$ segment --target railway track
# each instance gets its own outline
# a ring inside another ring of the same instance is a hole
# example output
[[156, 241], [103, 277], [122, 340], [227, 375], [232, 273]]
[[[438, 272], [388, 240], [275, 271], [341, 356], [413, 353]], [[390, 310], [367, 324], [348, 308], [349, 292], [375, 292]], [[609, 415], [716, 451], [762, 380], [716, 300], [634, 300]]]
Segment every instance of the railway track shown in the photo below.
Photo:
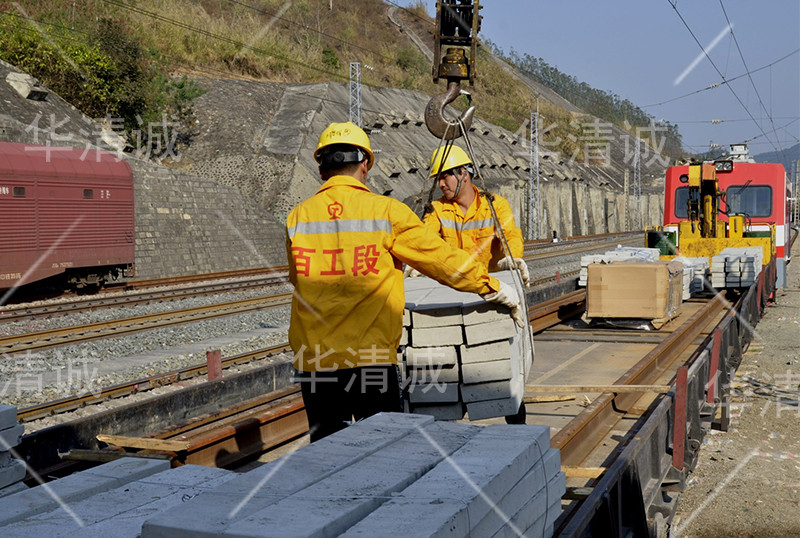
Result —
[[42, 318], [47, 318], [101, 309], [176, 300], [238, 290], [243, 290], [279, 284], [288, 283], [288, 273], [275, 267], [276, 271], [270, 274], [244, 280], [202, 284], [188, 287], [175, 288], [136, 292], [123, 294], [102, 294], [96, 297], [65, 302], [37, 305], [24, 305], [4, 308], [0, 315], [0, 323]]
[[[107, 400], [120, 398], [133, 394], [173, 384], [207, 374], [208, 370], [207, 363], [197, 365], [112, 386], [88, 393], [69, 397], [25, 408], [18, 411], [17, 418], [19, 423], [25, 423], [92, 405], [98, 404]], [[281, 344], [221, 359], [221, 365], [224, 370], [234, 366], [256, 362], [290, 350], [288, 343]]]
[[0, 338], [0, 353], [9, 354], [39, 350], [98, 339], [126, 335], [142, 331], [204, 320], [258, 310], [286, 306], [291, 303], [292, 293], [281, 294], [234, 301], [218, 304], [102, 322], [11, 336]]
[[[109, 308], [176, 300], [187, 298], [288, 283], [288, 265], [254, 270], [245, 270], [159, 279], [142, 280], [119, 285], [139, 291], [122, 294], [101, 294], [95, 297], [44, 304], [7, 306], [0, 313], [0, 323], [54, 317]], [[641, 242], [641, 234], [636, 232], [573, 237], [558, 243], [544, 240], [530, 241], [525, 244], [525, 260], [538, 261], [588, 252], [605, 248], [617, 243], [630, 245]], [[149, 289], [165, 286], [185, 286], [166, 289]], [[242, 278], [243, 280], [229, 281], [233, 278]], [[224, 278], [225, 282], [213, 282]]]

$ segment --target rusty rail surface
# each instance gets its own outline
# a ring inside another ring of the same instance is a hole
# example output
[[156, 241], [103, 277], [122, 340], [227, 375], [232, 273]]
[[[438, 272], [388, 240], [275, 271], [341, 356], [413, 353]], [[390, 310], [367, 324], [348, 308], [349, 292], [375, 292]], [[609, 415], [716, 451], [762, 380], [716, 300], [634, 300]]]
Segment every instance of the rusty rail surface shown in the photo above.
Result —
[[[199, 364], [193, 366], [108, 387], [103, 388], [98, 391], [86, 393], [20, 409], [17, 414], [18, 423], [24, 423], [61, 413], [67, 412], [90, 405], [94, 405], [109, 399], [118, 398], [187, 380], [207, 373], [207, 364]], [[237, 365], [265, 359], [277, 354], [291, 350], [288, 343], [281, 344], [225, 358], [221, 361], [223, 369]]]
[[0, 338], [0, 353], [7, 354], [46, 349], [91, 340], [119, 336], [147, 330], [252, 311], [290, 305], [292, 294], [286, 293], [217, 304], [116, 320], [88, 324]]
[[152, 291], [135, 292], [115, 295], [109, 294], [101, 294], [91, 298], [39, 305], [24, 304], [20, 306], [6, 307], [0, 313], [0, 323], [61, 316], [81, 312], [93, 311], [101, 309], [183, 299], [187, 298], [260, 287], [288, 282], [288, 274], [274, 274], [250, 279], [228, 282], [197, 285], [189, 287], [164, 289]]

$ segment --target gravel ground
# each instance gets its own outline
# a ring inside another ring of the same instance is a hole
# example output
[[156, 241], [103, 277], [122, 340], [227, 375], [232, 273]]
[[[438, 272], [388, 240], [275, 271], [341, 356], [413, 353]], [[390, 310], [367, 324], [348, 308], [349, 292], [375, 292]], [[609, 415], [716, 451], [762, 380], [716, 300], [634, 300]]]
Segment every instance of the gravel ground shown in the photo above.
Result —
[[[52, 426], [81, 418], [93, 414], [149, 399], [207, 381], [207, 375], [201, 375], [193, 378], [169, 385], [133, 394], [120, 399], [107, 400], [95, 405], [25, 423], [25, 430], [26, 434]], [[238, 365], [224, 370], [222, 377], [264, 366], [271, 362], [278, 361], [288, 361], [292, 360], [291, 354], [281, 353], [267, 359]], [[257, 347], [265, 347], [270, 344], [258, 345], [248, 342], [242, 342], [241, 346], [234, 345], [223, 350], [222, 356], [233, 355], [246, 351], [250, 345]], [[192, 364], [197, 364], [199, 357], [197, 357]]]
[[732, 424], [729, 432], [711, 432], [704, 442], [695, 471], [690, 477], [687, 489], [681, 497], [672, 530], [673, 536], [684, 538], [719, 538], [733, 536], [759, 538], [800, 537], [800, 358], [800, 263], [790, 264], [788, 286], [777, 293], [777, 304], [768, 307], [763, 318], [756, 328], [756, 338], [745, 355], [734, 381], [735, 396], [732, 405]]
[[[102, 308], [95, 311], [83, 312], [59, 316], [0, 324], [0, 337], [47, 330], [123, 318], [166, 312], [263, 296], [290, 292], [293, 288], [288, 284], [282, 284], [237, 291], [237, 290], [210, 295], [127, 306], [122, 306], [118, 308]], [[55, 299], [28, 303], [32, 306], [60, 304], [69, 300]], [[124, 293], [112, 293], [108, 296], [124, 295]]]
[[[229, 356], [288, 341], [289, 307], [281, 307], [213, 319], [206, 321], [140, 332], [129, 336], [96, 340], [77, 345], [62, 347], [30, 354], [13, 356], [0, 361], [0, 403], [14, 405], [20, 408], [136, 379], [195, 365], [205, 362], [205, 351], [220, 347], [216, 345], [204, 345], [205, 341], [219, 337], [260, 330], [265, 334], [221, 347], [222, 355]], [[188, 344], [197, 344], [192, 352], [171, 354], [167, 352], [156, 360], [145, 364], [132, 359], [139, 355], [159, 350], [167, 350]], [[105, 320], [123, 316], [115, 308], [91, 313]], [[112, 361], [114, 371], [101, 374], [97, 371], [108, 369], [104, 363]], [[200, 299], [191, 299], [192, 302], [204, 300], [209, 304], [214, 302], [213, 296]], [[130, 358], [131, 367], [126, 367], [124, 358]], [[170, 304], [187, 307], [183, 301]], [[75, 316], [67, 316], [76, 324]]]

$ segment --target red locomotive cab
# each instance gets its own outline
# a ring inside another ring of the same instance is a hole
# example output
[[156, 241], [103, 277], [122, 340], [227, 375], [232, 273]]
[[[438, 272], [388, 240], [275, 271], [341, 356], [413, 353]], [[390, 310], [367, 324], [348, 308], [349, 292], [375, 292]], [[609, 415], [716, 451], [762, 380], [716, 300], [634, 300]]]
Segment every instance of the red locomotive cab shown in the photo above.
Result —
[[[737, 151], [732, 145], [731, 159], [716, 161], [716, 168], [719, 190], [725, 193], [720, 200], [720, 214], [716, 217], [724, 222], [728, 220], [727, 214], [744, 215], [748, 233], [757, 234], [770, 233], [770, 225], [774, 225], [776, 235], [777, 287], [784, 286], [786, 267], [790, 260], [790, 236], [791, 232], [790, 215], [787, 205], [790, 198], [789, 187], [785, 170], [781, 164], [755, 162], [746, 154], [746, 149]], [[677, 234], [678, 223], [687, 220], [687, 205], [689, 189], [687, 183], [688, 165], [667, 168], [665, 186], [664, 231]]]
[[12, 288], [54, 276], [60, 276], [59, 286], [77, 288], [102, 285], [107, 280], [131, 274], [134, 260], [134, 209], [133, 176], [130, 166], [111, 153], [73, 148], [59, 148], [0, 142], [0, 284], [0, 289]]

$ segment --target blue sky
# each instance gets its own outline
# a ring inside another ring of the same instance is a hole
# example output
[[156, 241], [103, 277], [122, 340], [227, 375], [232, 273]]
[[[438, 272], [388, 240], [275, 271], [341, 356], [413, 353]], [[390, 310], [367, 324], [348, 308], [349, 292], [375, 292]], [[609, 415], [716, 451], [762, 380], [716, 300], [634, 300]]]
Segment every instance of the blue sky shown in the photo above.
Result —
[[[728, 25], [719, 0], [618, 0], [611, 2], [580, 0], [484, 0], [482, 34], [508, 52], [513, 47], [517, 52], [544, 58], [551, 65], [597, 88], [612, 91], [630, 100], [654, 116], [678, 124], [686, 146], [696, 151], [707, 150], [711, 141], [725, 145], [759, 136], [749, 143], [753, 154], [796, 145], [800, 140], [800, 52], [771, 67], [752, 74], [752, 79], [764, 105], [765, 112], [747, 75], [729, 84], [747, 108], [743, 107], [729, 89], [723, 86], [669, 103], [645, 108], [720, 82], [721, 77], [705, 57], [675, 85], [677, 80], [702, 52], [672, 6], [673, 2], [701, 44], [706, 48], [720, 36], [709, 56], [728, 79], [746, 72], [735, 43], [726, 29]], [[748, 68], [752, 71], [769, 64], [800, 48], [800, 0], [770, 0], [763, 2], [722, 0]], [[430, 15], [435, 14], [435, 0], [424, 0]], [[727, 120], [711, 125], [710, 120]]]

